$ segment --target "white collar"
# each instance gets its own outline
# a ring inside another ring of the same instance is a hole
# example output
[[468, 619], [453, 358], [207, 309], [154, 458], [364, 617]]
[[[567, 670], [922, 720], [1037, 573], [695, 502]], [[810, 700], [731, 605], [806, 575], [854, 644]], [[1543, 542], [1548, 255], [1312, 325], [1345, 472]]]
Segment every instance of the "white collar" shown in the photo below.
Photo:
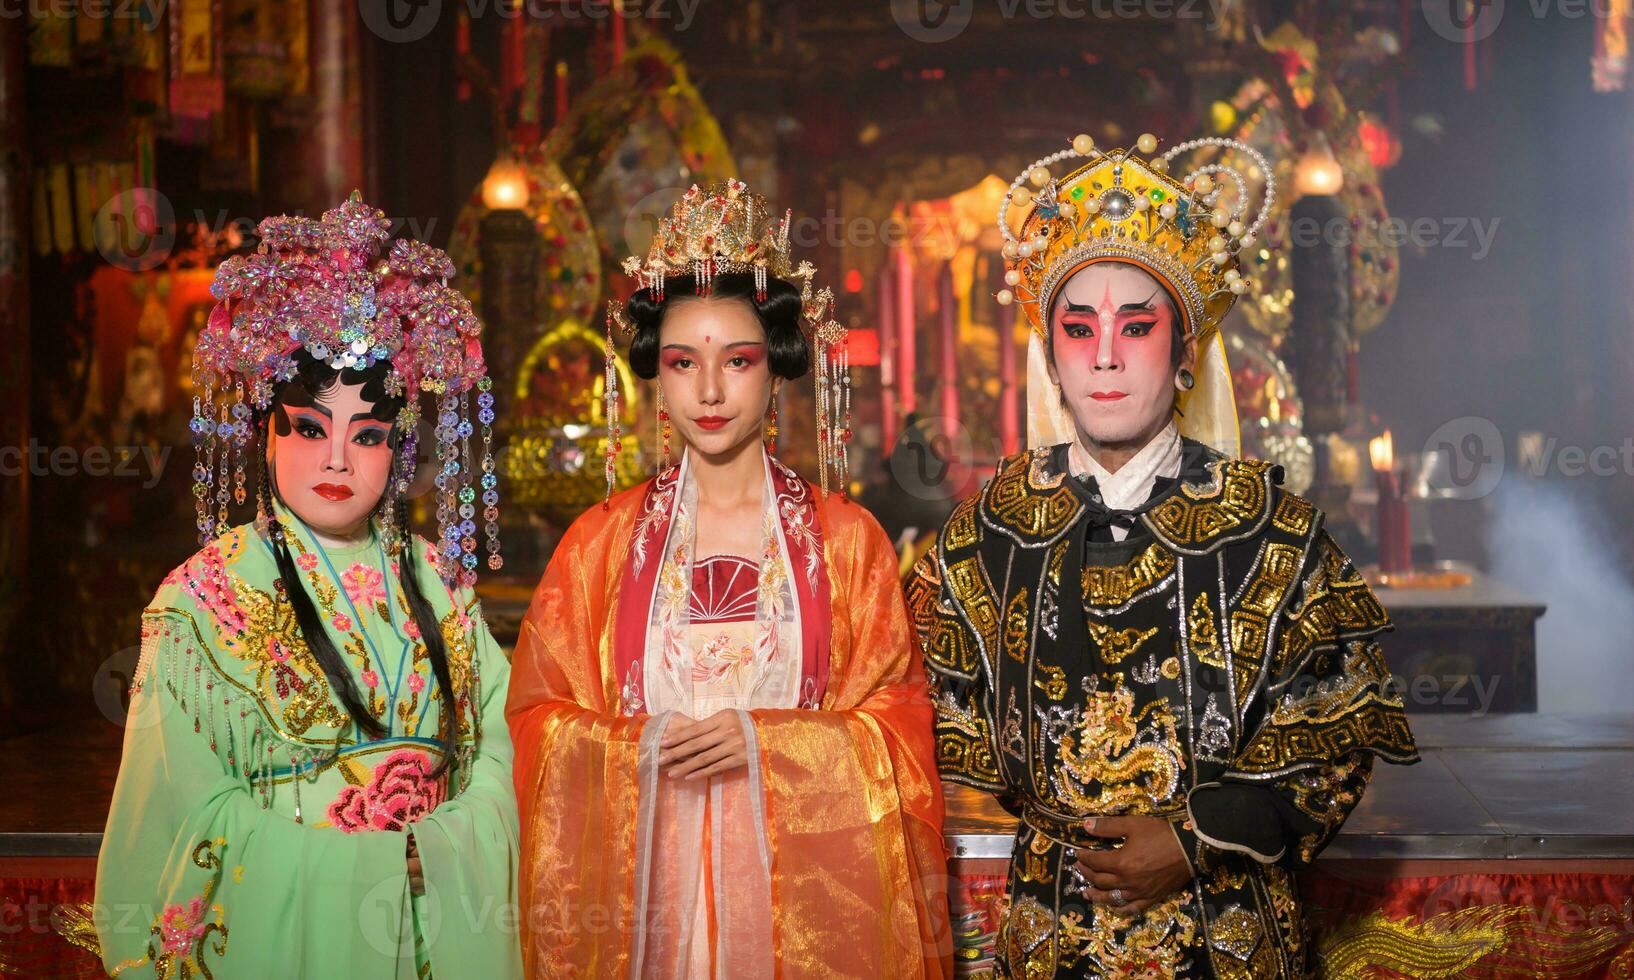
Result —
[[1183, 442], [1176, 426], [1172, 421], [1115, 472], [1109, 472], [1076, 440], [1070, 444], [1068, 456], [1070, 469], [1074, 478], [1093, 477], [1105, 507], [1116, 510], [1127, 510], [1145, 503], [1151, 496], [1156, 478], [1170, 478], [1180, 475]]

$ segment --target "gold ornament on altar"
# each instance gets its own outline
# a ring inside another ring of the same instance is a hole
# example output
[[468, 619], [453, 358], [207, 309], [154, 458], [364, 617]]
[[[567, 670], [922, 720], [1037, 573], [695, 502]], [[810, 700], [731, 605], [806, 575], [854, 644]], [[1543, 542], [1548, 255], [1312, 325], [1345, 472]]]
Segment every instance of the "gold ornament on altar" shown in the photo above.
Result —
[[[1248, 180], [1234, 167], [1211, 162], [1179, 178], [1169, 175], [1171, 162], [1181, 154], [1207, 147], [1243, 153], [1269, 176], [1273, 170], [1258, 150], [1234, 140], [1211, 136], [1182, 143], [1154, 157], [1158, 141], [1151, 133], [1139, 136], [1134, 149], [1099, 150], [1090, 136], [1080, 134], [1067, 149], [1040, 158], [1013, 181], [997, 212], [1008, 287], [997, 294], [999, 304], [1017, 304], [1031, 327], [1028, 394], [1029, 445], [1038, 446], [1073, 441], [1076, 430], [1048, 381], [1045, 344], [1055, 292], [1076, 272], [1093, 263], [1111, 261], [1132, 264], [1146, 271], [1167, 290], [1188, 334], [1199, 342], [1194, 387], [1180, 394], [1178, 420], [1182, 433], [1232, 455], [1238, 455], [1239, 439], [1230, 375], [1218, 326], [1251, 283], [1239, 266], [1257, 247], [1260, 230], [1275, 202], [1275, 180], [1267, 179], [1252, 215], [1248, 215]], [[1086, 161], [1064, 177], [1053, 176], [1050, 166], [1073, 159]]]
[[[707, 296], [713, 279], [722, 274], [753, 274], [757, 300], [765, 299], [769, 278], [776, 277], [799, 287], [802, 307], [801, 328], [811, 346], [815, 366], [820, 485], [825, 494], [832, 482], [843, 491], [849, 480], [847, 445], [851, 438], [849, 358], [844, 327], [834, 318], [832, 290], [814, 287], [816, 269], [809, 261], [793, 262], [789, 234], [792, 211], [776, 219], [764, 197], [749, 191], [743, 181], [732, 178], [703, 187], [693, 184], [656, 228], [646, 259], [631, 256], [621, 264], [624, 271], [661, 301], [669, 278], [688, 278], [697, 294]], [[608, 303], [609, 328], [606, 339], [606, 359], [613, 364], [612, 326], [616, 324], [626, 339], [634, 334], [621, 302]], [[617, 378], [610, 370], [605, 380], [607, 418], [617, 423], [619, 398]], [[616, 478], [610, 454], [607, 473], [609, 496]], [[618, 438], [615, 430], [610, 452], [617, 452]]]
[[[511, 191], [526, 200], [513, 205], [526, 212], [534, 224], [538, 250], [535, 274], [535, 308], [537, 317], [547, 326], [575, 319], [581, 323], [593, 322], [602, 285], [600, 251], [596, 233], [581, 195], [554, 160], [535, 149], [510, 162], [509, 177], [521, 180], [522, 186]], [[484, 199], [486, 181], [473, 189], [456, 217], [447, 252], [455, 264], [458, 285], [476, 307], [481, 309], [484, 266], [481, 238], [482, 222], [491, 209]]]
[[[1345, 178], [1337, 194], [1350, 218], [1345, 231], [1350, 259], [1351, 329], [1358, 338], [1383, 322], [1392, 307], [1399, 280], [1399, 247], [1389, 232], [1390, 215], [1379, 183], [1378, 171], [1359, 146], [1341, 145], [1335, 150]], [[1291, 243], [1291, 200], [1280, 198], [1261, 232], [1259, 245], [1244, 271], [1254, 277], [1256, 288], [1238, 308], [1251, 328], [1280, 342], [1293, 322], [1292, 268], [1287, 254]], [[1296, 162], [1285, 157], [1276, 164], [1276, 175], [1286, 182], [1292, 182]], [[1257, 183], [1259, 176], [1250, 169], [1249, 178]]]
[[[633, 402], [621, 405], [625, 418], [609, 420], [605, 414], [606, 369], [610, 369], [626, 392], [632, 389], [633, 377], [621, 358], [606, 366], [601, 356], [603, 337], [577, 320], [567, 319], [537, 339], [523, 359], [517, 373], [506, 423], [502, 428], [505, 444], [501, 474], [514, 502], [540, 512], [546, 519], [564, 527], [602, 495], [600, 475], [594, 461], [608, 456], [618, 432], [639, 407]], [[616, 484], [623, 488], [642, 480], [639, 442], [628, 432], [618, 439], [612, 458]]]
[[[1286, 23], [1261, 41], [1262, 48], [1277, 56], [1265, 58], [1258, 76], [1245, 81], [1230, 98], [1231, 119], [1217, 119], [1217, 132], [1251, 145], [1276, 162], [1273, 176], [1283, 186], [1293, 186], [1305, 138], [1324, 141], [1342, 173], [1342, 182], [1336, 193], [1351, 221], [1348, 227], [1353, 336], [1360, 336], [1383, 322], [1393, 303], [1399, 276], [1399, 247], [1386, 228], [1390, 219], [1379, 178], [1400, 151], [1399, 143], [1378, 119], [1351, 106], [1362, 104], [1371, 88], [1368, 79], [1382, 80], [1393, 61], [1377, 62], [1376, 47], [1357, 45], [1339, 61], [1323, 66], [1316, 45]], [[1256, 290], [1238, 308], [1253, 329], [1279, 340], [1291, 325], [1293, 296], [1287, 251], [1291, 235], [1291, 209], [1298, 195], [1280, 195], [1260, 236], [1262, 245], [1244, 271], [1256, 279]], [[1253, 194], [1264, 177], [1253, 164], [1241, 160]], [[1313, 125], [1299, 122], [1315, 111], [1324, 121], [1307, 138], [1300, 135]], [[1285, 61], [1289, 55], [1303, 68], [1289, 76]], [[1226, 151], [1219, 162], [1236, 164], [1241, 159]]]
[[1284, 487], [1296, 493], [1305, 493], [1315, 480], [1315, 447], [1303, 433], [1303, 407], [1291, 372], [1264, 337], [1251, 331], [1233, 331], [1226, 340], [1240, 424], [1241, 446], [1244, 455], [1276, 463], [1284, 468]]

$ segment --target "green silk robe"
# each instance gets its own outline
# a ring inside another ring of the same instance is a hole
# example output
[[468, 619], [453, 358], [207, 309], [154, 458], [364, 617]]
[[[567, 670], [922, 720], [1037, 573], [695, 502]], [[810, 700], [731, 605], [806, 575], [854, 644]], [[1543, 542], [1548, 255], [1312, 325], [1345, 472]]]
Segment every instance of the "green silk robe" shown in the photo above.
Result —
[[[488, 632], [470, 590], [449, 591], [433, 571], [430, 544], [417, 537], [419, 585], [441, 625], [457, 704], [457, 749], [450, 769], [431, 777], [443, 754], [438, 722], [446, 707], [390, 557], [375, 534], [357, 546], [325, 549], [299, 520], [280, 508], [299, 574], [362, 696], [390, 731], [380, 740], [361, 735], [310, 652], [282, 588], [270, 543], [245, 524], [216, 539], [169, 575], [142, 616], [142, 645], [119, 773], [98, 864], [94, 918], [107, 970], [122, 977], [330, 977], [360, 980], [425, 976], [502, 978], [521, 976], [515, 894], [518, 835], [508, 730], [503, 719], [510, 665]], [[425, 895], [411, 895], [405, 849], [412, 832], [422, 863]]]

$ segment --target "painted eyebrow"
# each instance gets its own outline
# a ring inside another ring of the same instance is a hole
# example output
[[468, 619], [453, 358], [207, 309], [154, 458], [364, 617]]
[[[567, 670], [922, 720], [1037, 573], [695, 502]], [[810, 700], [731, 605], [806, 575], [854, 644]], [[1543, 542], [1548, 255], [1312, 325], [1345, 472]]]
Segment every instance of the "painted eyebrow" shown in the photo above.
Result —
[[[1120, 306], [1117, 312], [1119, 314], [1139, 312], [1150, 312], [1156, 310], [1152, 303], [1159, 293], [1155, 292], [1148, 299], [1140, 303], [1131, 303]], [[1066, 304], [1066, 312], [1079, 312], [1095, 314], [1097, 310], [1091, 305], [1078, 305], [1067, 299]]]
[[[1151, 312], [1156, 309], [1150, 301], [1143, 303], [1131, 303], [1120, 306], [1117, 311], [1118, 316], [1130, 313]], [[1068, 300], [1065, 312], [1084, 313], [1095, 315], [1097, 311], [1093, 306], [1075, 304]]]
[[[320, 413], [325, 417], [333, 420], [332, 412], [320, 403], [315, 402], [311, 406], [299, 406], [296, 411], [314, 410]], [[349, 422], [355, 422], [363, 420], [370, 420], [386, 424], [373, 417], [372, 412], [354, 414]]]
[[[751, 346], [754, 347], [764, 346], [765, 341], [740, 341], [725, 345], [725, 349], [732, 349]], [[697, 350], [690, 346], [678, 344], [669, 344], [663, 346], [662, 350], [675, 350], [683, 352], [696, 354]]]

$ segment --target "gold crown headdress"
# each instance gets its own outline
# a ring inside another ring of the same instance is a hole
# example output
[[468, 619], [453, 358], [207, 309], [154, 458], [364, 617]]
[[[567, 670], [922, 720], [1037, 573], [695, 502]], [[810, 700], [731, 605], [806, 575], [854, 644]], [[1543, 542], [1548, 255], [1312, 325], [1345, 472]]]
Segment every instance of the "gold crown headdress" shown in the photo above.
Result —
[[[1080, 134], [1063, 150], [1038, 159], [1013, 181], [997, 212], [1009, 287], [996, 296], [1000, 304], [1018, 304], [1031, 326], [1028, 397], [1029, 445], [1036, 446], [1073, 441], [1075, 429], [1048, 379], [1046, 345], [1050, 312], [1059, 288], [1077, 271], [1096, 262], [1113, 261], [1135, 265], [1153, 276], [1169, 293], [1187, 332], [1198, 340], [1196, 383], [1179, 398], [1181, 432], [1233, 455], [1238, 451], [1237, 420], [1219, 324], [1251, 283], [1240, 272], [1238, 254], [1252, 248], [1275, 200], [1273, 170], [1260, 152], [1236, 140], [1212, 137], [1182, 142], [1156, 157], [1157, 138], [1141, 134], [1134, 150], [1099, 150], [1090, 136]], [[1251, 159], [1265, 175], [1264, 194], [1251, 223], [1245, 223], [1250, 184], [1241, 173], [1224, 163], [1206, 164], [1177, 179], [1168, 173], [1172, 159], [1205, 146], [1235, 151]], [[1064, 177], [1052, 176], [1050, 165], [1075, 158], [1088, 161]], [[1228, 178], [1236, 187], [1235, 202], [1228, 207], [1222, 199], [1227, 188], [1217, 177]]]
[[[826, 495], [831, 477], [843, 493], [849, 479], [847, 445], [851, 438], [849, 361], [845, 328], [834, 319], [832, 290], [815, 287], [816, 268], [807, 260], [794, 264], [789, 239], [792, 210], [776, 220], [765, 197], [749, 191], [745, 182], [734, 178], [700, 187], [694, 183], [656, 228], [646, 260], [630, 255], [621, 268], [657, 300], [663, 300], [669, 278], [690, 278], [697, 295], [708, 295], [714, 279], [721, 274], [753, 274], [757, 301], [765, 300], [769, 278], [775, 277], [799, 286], [802, 309], [800, 327], [812, 349], [815, 372], [820, 486]], [[619, 407], [612, 328], [616, 324], [627, 339], [635, 331], [619, 301], [609, 301], [605, 356], [607, 415], [611, 428], [606, 461], [609, 497], [615, 482], [614, 464], [620, 438]], [[667, 430], [667, 414], [659, 388], [659, 427]], [[669, 464], [667, 431], [662, 466]], [[774, 405], [771, 436], [776, 434]]]

